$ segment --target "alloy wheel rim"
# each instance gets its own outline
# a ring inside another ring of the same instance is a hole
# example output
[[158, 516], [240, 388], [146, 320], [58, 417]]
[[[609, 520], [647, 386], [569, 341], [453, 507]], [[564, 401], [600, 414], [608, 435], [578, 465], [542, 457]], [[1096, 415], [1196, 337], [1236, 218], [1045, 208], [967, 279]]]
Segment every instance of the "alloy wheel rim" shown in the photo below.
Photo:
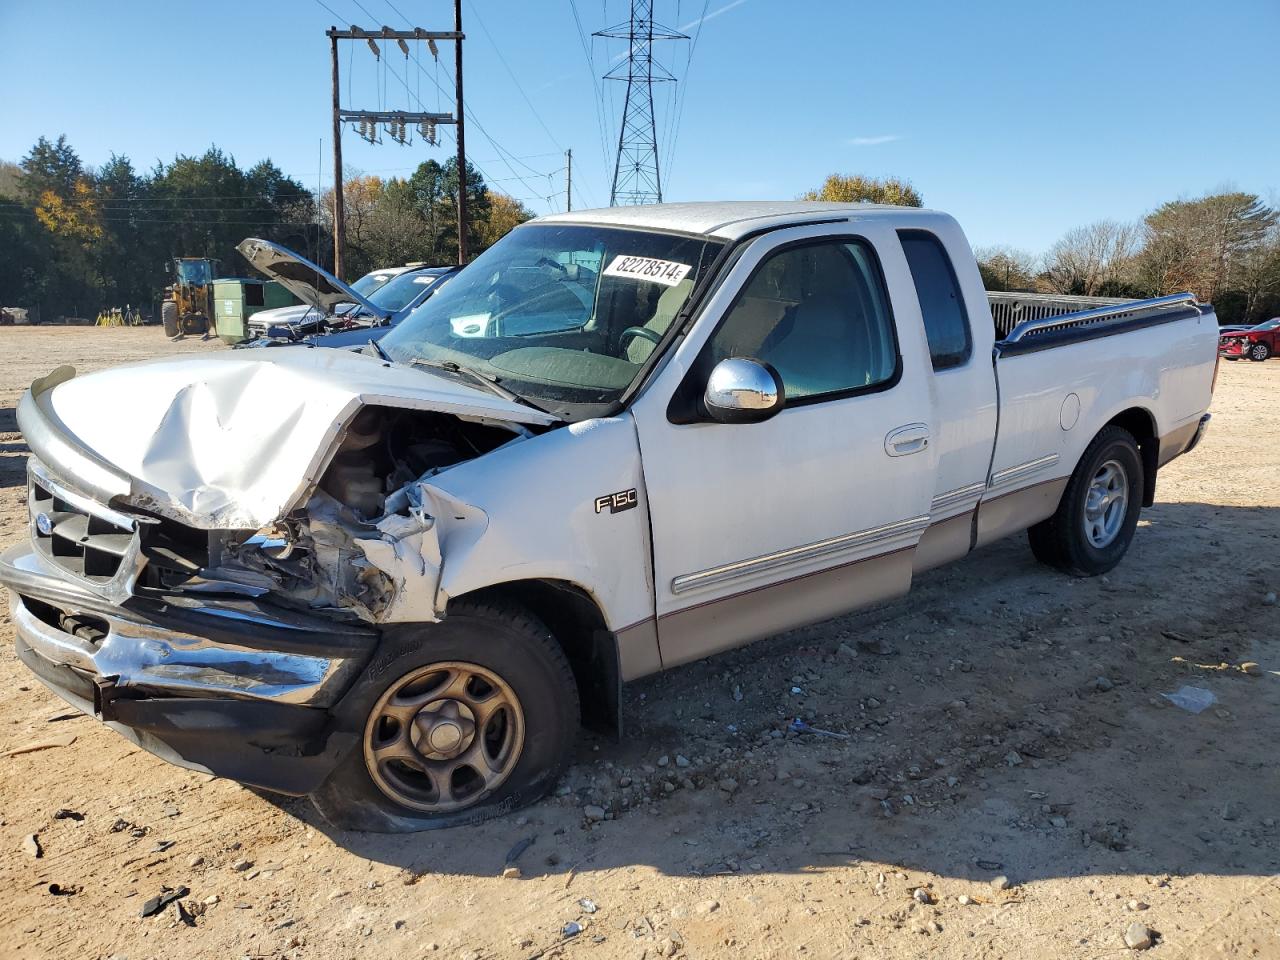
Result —
[[1266, 354], [1266, 350], [1263, 345], [1259, 344], [1253, 348], [1254, 357], [1265, 358]]
[[1101, 465], [1095, 473], [1087, 492], [1083, 520], [1084, 532], [1090, 544], [1096, 548], [1105, 548], [1114, 541], [1122, 528], [1127, 511], [1128, 499], [1128, 478], [1126, 468], [1118, 460], [1108, 460]]
[[524, 713], [514, 690], [497, 673], [475, 664], [450, 661], [428, 665], [406, 674], [388, 688], [373, 707], [366, 725], [363, 747], [366, 766], [373, 781], [386, 796], [402, 806], [426, 813], [446, 813], [464, 809], [491, 795], [510, 775], [522, 754], [525, 732]]

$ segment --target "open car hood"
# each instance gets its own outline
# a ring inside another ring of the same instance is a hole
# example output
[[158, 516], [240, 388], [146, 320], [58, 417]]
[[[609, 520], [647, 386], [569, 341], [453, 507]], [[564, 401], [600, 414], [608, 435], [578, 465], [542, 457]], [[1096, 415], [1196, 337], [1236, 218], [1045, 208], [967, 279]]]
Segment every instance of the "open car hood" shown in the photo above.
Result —
[[237, 245], [237, 249], [257, 270], [286, 287], [297, 298], [327, 314], [332, 313], [337, 304], [356, 303], [371, 314], [385, 319], [391, 317], [391, 311], [379, 307], [313, 262], [279, 244], [256, 238], [247, 238]]
[[556, 417], [431, 372], [347, 351], [295, 346], [256, 351], [230, 351], [199, 357], [167, 358], [78, 376], [67, 366], [34, 383], [19, 405], [19, 423], [36, 457], [65, 481], [99, 498], [133, 505], [201, 529], [259, 529], [280, 518], [310, 494], [352, 418], [366, 405], [438, 411], [480, 421], [550, 425]]

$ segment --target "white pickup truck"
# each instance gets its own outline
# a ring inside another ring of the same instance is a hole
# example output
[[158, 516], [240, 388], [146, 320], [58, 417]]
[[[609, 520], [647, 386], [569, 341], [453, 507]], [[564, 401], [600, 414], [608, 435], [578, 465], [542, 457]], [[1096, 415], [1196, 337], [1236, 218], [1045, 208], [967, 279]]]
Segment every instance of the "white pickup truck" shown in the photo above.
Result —
[[18, 656], [57, 693], [157, 754], [191, 767], [312, 799], [333, 823], [358, 829], [409, 830], [457, 823], [507, 810], [542, 796], [568, 761], [580, 718], [616, 716], [620, 683], [907, 592], [916, 574], [1027, 528], [1037, 558], [1074, 576], [1107, 572], [1124, 556], [1162, 465], [1196, 445], [1208, 419], [1219, 333], [1213, 311], [1186, 294], [1019, 322], [998, 341], [972, 252], [954, 219], [932, 211], [866, 205], [788, 202], [678, 204], [567, 213], [517, 227], [378, 343], [360, 352], [291, 347], [159, 360], [79, 377], [65, 367], [32, 384], [17, 413], [30, 447], [30, 539], [0, 556], [0, 579], [10, 590]]

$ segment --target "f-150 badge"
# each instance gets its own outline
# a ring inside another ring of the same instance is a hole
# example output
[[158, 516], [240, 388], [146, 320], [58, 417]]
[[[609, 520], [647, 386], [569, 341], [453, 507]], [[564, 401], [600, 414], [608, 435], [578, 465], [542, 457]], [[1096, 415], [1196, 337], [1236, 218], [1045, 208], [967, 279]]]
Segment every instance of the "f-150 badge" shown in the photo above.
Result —
[[613, 514], [636, 508], [638, 502], [637, 489], [634, 488], [595, 498], [595, 511], [597, 515], [607, 510]]

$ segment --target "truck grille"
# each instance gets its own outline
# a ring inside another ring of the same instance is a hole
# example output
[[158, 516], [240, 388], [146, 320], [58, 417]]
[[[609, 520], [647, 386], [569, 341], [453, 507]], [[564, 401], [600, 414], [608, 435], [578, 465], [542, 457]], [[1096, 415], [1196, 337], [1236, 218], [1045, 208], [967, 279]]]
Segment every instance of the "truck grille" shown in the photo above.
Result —
[[31, 539], [40, 555], [86, 585], [127, 593], [139, 569], [140, 539], [137, 520], [61, 487], [33, 464], [27, 476]]

